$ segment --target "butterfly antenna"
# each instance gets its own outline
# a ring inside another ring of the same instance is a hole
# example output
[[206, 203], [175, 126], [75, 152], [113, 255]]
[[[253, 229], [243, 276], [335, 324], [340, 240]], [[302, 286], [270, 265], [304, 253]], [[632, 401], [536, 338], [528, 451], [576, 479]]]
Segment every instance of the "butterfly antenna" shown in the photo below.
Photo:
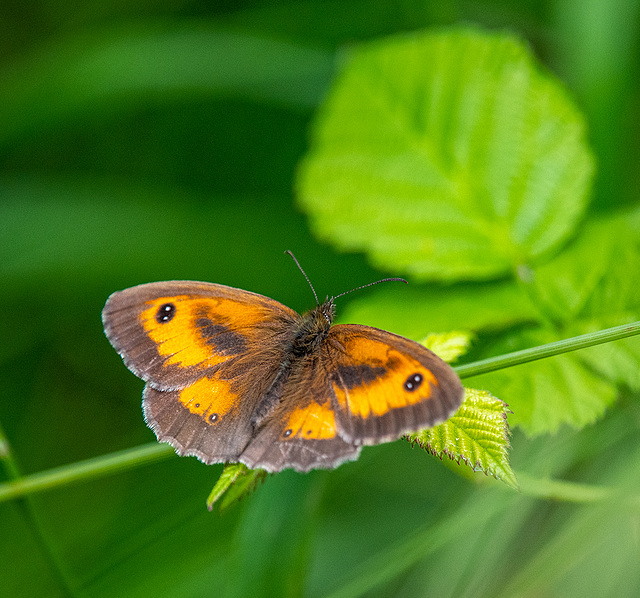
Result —
[[396, 277], [391, 278], [387, 278], [383, 279], [363, 285], [342, 293], [338, 295], [333, 297], [332, 299], [336, 299], [340, 297], [355, 291], [375, 285], [380, 283], [387, 282], [395, 281], [402, 282], [408, 285], [408, 281], [404, 279]]
[[294, 261], [297, 266], [304, 276], [308, 283], [314, 295], [317, 305], [319, 305], [318, 298], [315, 289], [306, 273], [301, 266], [294, 254], [290, 250], [286, 250], [285, 253], [289, 255]]

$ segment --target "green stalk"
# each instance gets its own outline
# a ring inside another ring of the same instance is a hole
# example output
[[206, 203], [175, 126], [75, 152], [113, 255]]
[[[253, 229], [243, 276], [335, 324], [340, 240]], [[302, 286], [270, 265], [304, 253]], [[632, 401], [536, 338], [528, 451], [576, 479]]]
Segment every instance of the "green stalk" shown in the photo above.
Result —
[[160, 444], [154, 442], [137, 447], [116, 452], [106, 455], [58, 467], [0, 484], [0, 502], [20, 497], [25, 495], [50, 489], [65, 485], [106, 475], [118, 473], [134, 467], [162, 460], [174, 454], [173, 448], [166, 444]]
[[458, 366], [454, 368], [461, 378], [474, 376], [525, 363], [613, 341], [640, 334], [640, 321], [623, 325], [554, 342], [539, 346]]

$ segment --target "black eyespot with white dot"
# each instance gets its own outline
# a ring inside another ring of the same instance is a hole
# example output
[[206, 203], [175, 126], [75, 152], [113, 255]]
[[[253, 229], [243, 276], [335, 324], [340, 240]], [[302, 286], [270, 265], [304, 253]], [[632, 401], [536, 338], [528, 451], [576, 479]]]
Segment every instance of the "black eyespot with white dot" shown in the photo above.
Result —
[[288, 429], [283, 433], [283, 437], [286, 438], [290, 437], [293, 432], [293, 430], [292, 429]]
[[404, 389], [409, 392], [413, 392], [421, 386], [424, 379], [420, 373], [411, 374], [407, 379], [404, 384]]
[[219, 415], [216, 413], [212, 413], [214, 414], [209, 415], [208, 419], [209, 423], [214, 423], [219, 419]]
[[156, 319], [159, 324], [163, 324], [168, 322], [172, 320], [175, 315], [176, 311], [175, 304], [171, 303], [165, 303], [159, 307], [156, 313]]

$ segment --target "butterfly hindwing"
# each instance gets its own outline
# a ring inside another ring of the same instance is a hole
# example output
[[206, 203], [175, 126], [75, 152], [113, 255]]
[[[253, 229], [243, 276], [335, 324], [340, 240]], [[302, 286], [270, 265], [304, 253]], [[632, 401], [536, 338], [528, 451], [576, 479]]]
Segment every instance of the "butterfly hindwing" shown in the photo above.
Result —
[[308, 471], [315, 468], [332, 468], [347, 460], [357, 459], [361, 446], [345, 441], [341, 436], [336, 422], [332, 392], [328, 377], [317, 354], [312, 354], [297, 362], [283, 387], [281, 396], [276, 407], [257, 427], [255, 435], [239, 459], [250, 468], [258, 467], [273, 472], [290, 466], [299, 471]]
[[184, 405], [181, 395], [190, 388], [173, 391], [162, 391], [146, 385], [143, 395], [143, 410], [146, 423], [156, 434], [159, 441], [170, 443], [181, 456], [193, 455], [206, 463], [236, 461], [251, 437], [251, 428], [248, 424], [249, 418], [239, 416], [238, 404], [230, 411], [221, 415], [206, 412], [201, 414], [196, 411], [199, 406], [197, 402], [193, 411]]

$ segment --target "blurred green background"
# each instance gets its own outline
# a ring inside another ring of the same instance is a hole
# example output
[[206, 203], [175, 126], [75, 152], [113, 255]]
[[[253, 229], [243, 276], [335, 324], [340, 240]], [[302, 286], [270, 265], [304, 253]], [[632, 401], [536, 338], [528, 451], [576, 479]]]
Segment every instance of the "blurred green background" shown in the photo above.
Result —
[[[293, 196], [296, 167], [306, 151], [313, 116], [329, 87], [341, 48], [394, 33], [464, 23], [512, 31], [529, 42], [537, 56], [565, 82], [586, 117], [598, 168], [593, 195], [593, 211], [635, 205], [640, 185], [640, 8], [635, 0], [438, 2], [377, 0], [201, 2], [3, 2], [0, 9], [0, 368], [2, 383], [0, 421], [10, 455], [0, 481], [151, 442], [155, 436], [145, 427], [140, 409], [141, 382], [128, 372], [103, 335], [100, 312], [109, 293], [139, 283], [176, 278], [214, 281], [262, 293], [301, 311], [313, 305], [310, 290], [283, 250], [293, 250], [322, 297], [398, 272], [377, 272], [362, 254], [342, 254], [315, 239]], [[587, 485], [583, 502], [537, 498], [530, 492], [516, 493], [496, 483], [472, 483], [402, 441], [364, 450], [361, 458], [332, 472], [280, 473], [223, 515], [207, 512], [203, 502], [222, 468], [175, 457], [130, 471], [0, 504], [0, 596], [244, 596], [248, 595], [513, 596], [638, 595], [640, 547], [638, 401], [628, 392], [600, 423], [579, 432], [563, 428], [557, 436], [530, 439], [516, 431], [512, 439], [514, 469], [529, 476], [552, 477]], [[602, 487], [616, 487], [620, 495], [596, 501]]]

